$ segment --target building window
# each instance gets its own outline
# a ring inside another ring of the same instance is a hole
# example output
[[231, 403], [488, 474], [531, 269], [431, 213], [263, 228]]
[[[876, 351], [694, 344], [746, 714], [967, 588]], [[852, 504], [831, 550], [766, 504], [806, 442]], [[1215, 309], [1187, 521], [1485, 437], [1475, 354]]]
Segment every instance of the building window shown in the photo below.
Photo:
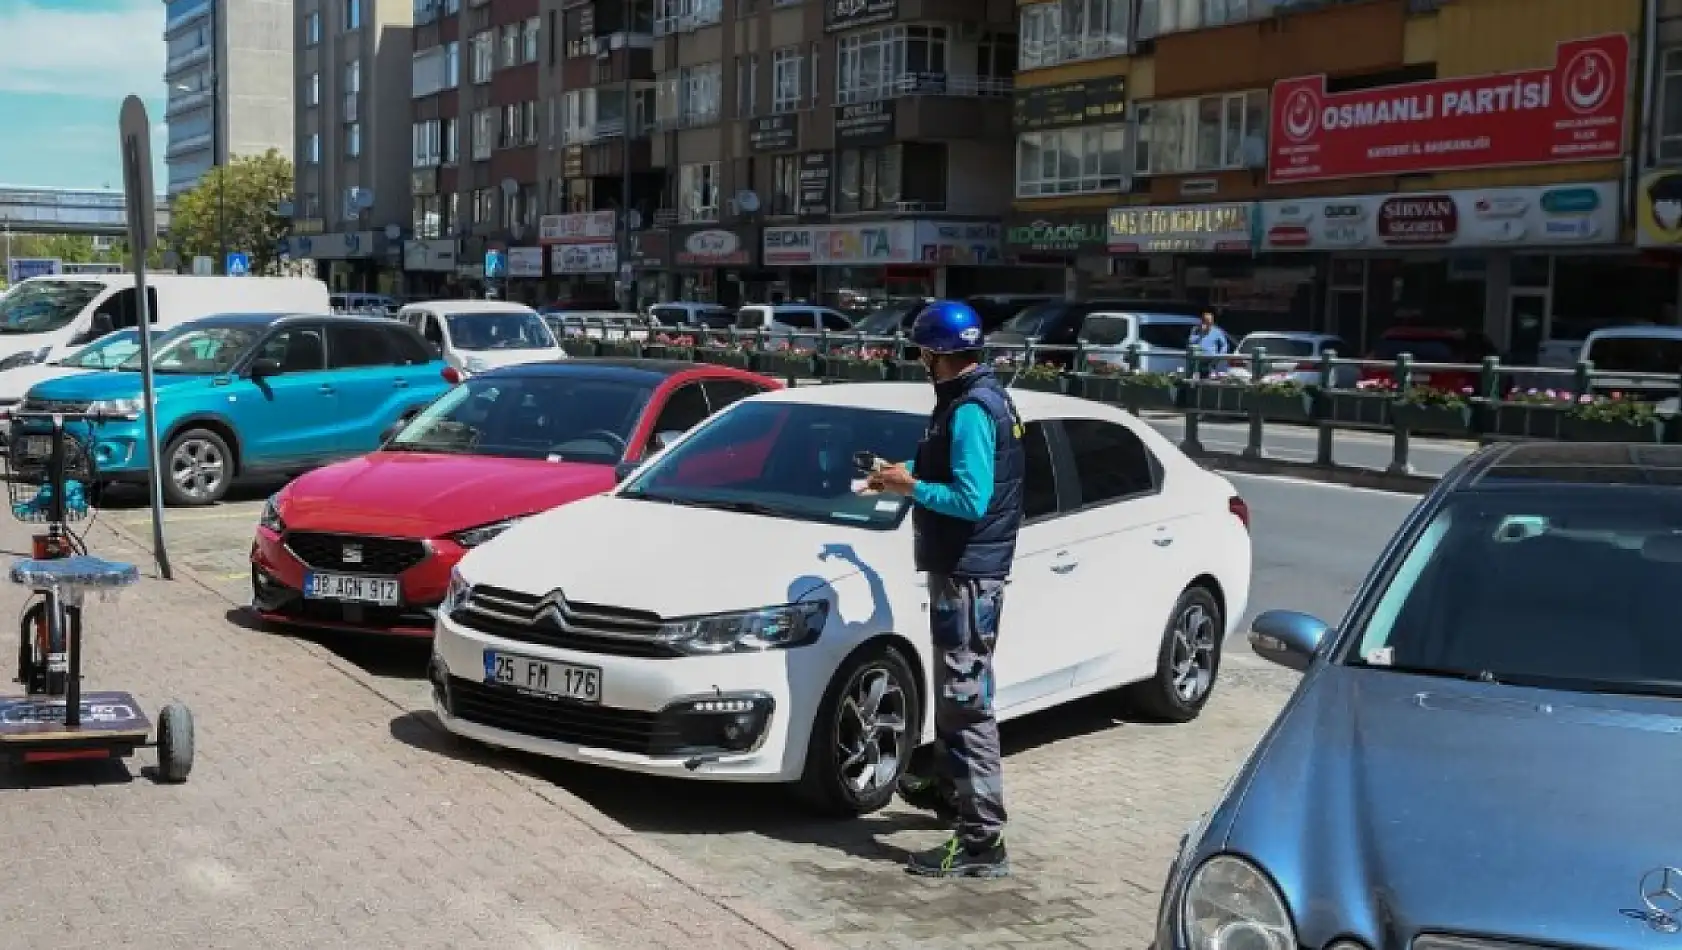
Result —
[[502, 27], [500, 31], [500, 49], [499, 68], [509, 68], [519, 64], [521, 50], [521, 24], [509, 24]]
[[757, 95], [758, 54], [752, 54], [744, 57], [737, 57], [737, 79], [738, 95], [737, 118], [747, 118], [754, 115]]
[[719, 216], [719, 162], [686, 164], [680, 167], [679, 182], [679, 218], [684, 223], [717, 221]]
[[305, 84], [305, 106], [310, 107], [319, 106], [321, 90], [320, 75], [318, 71], [309, 75]]
[[451, 41], [445, 47], [444, 88], [455, 88], [459, 85], [460, 67], [460, 46], [459, 41]]
[[345, 66], [343, 92], [348, 95], [354, 95], [361, 92], [361, 69], [360, 58], [349, 61]]
[[359, 158], [362, 152], [361, 133], [361, 125], [358, 121], [345, 125], [345, 155], [350, 158]]
[[433, 239], [442, 237], [444, 230], [444, 223], [442, 219], [442, 198], [436, 194], [426, 196], [415, 196], [412, 200], [412, 227], [416, 239]]
[[321, 20], [319, 11], [313, 11], [305, 15], [304, 22], [304, 46], [311, 47], [318, 45], [321, 39]]
[[814, 106], [817, 104], [820, 86], [821, 44], [813, 43], [810, 48], [810, 97]]
[[1276, 10], [1287, 5], [1283, 0], [1203, 0], [1199, 3], [1185, 0], [1139, 0], [1138, 38], [1145, 39], [1169, 33], [1215, 27], [1264, 18], [1273, 15]]
[[522, 63], [534, 63], [538, 61], [540, 46], [539, 42], [541, 21], [539, 17], [532, 17], [525, 21], [521, 30], [521, 49]]
[[1110, 125], [1024, 133], [1017, 140], [1016, 197], [1087, 194], [1118, 191], [1126, 185], [1127, 168], [1127, 125]]
[[489, 159], [495, 145], [498, 131], [498, 114], [495, 108], [476, 111], [473, 116], [471, 151], [471, 158], [477, 162]]
[[922, 78], [930, 76], [943, 77], [946, 73], [947, 31], [944, 27], [913, 26], [895, 26], [843, 36], [837, 42], [838, 68], [836, 102], [842, 103], [874, 101], [919, 88]]
[[1673, 162], [1682, 161], [1682, 46], [1662, 50], [1659, 57], [1660, 77], [1658, 86], [1657, 129], [1654, 160], [1661, 162]]
[[839, 152], [835, 184], [836, 212], [843, 213], [902, 210], [945, 211], [947, 149], [944, 143], [903, 143], [878, 148], [852, 149]]
[[[1024, 7], [1020, 15], [1020, 68], [1031, 69], [1067, 62], [1118, 55], [1128, 52], [1128, 18], [1132, 0], [1053, 0], [1053, 2]], [[1203, 0], [1205, 6], [1222, 6], [1236, 0]], [[1155, 0], [1142, 0], [1147, 6]]]
[[801, 107], [803, 95], [804, 58], [798, 46], [791, 46], [774, 50], [772, 58], [772, 80], [773, 86], [772, 113], [793, 112]]
[[503, 106], [500, 148], [515, 148], [535, 144], [537, 136], [536, 119], [537, 102], [533, 101]]
[[1172, 174], [1260, 167], [1266, 158], [1265, 148], [1268, 120], [1268, 95], [1265, 89], [1187, 99], [1141, 103], [1137, 108], [1139, 135], [1134, 172], [1143, 175]]
[[798, 210], [799, 180], [799, 156], [795, 155], [774, 156], [772, 170], [772, 197], [770, 214], [787, 216], [796, 214]]
[[712, 63], [683, 68], [676, 78], [664, 80], [656, 86], [656, 120], [663, 124], [687, 127], [707, 124], [718, 121], [720, 116], [722, 78], [721, 63]]
[[439, 46], [414, 53], [412, 58], [411, 77], [411, 98], [419, 98], [437, 93], [444, 88], [444, 50]]
[[321, 142], [319, 133], [312, 133], [305, 138], [302, 151], [304, 162], [308, 164], [319, 164], [321, 160]]
[[413, 154], [413, 167], [420, 168], [433, 167], [442, 164], [441, 120], [432, 119], [413, 123], [412, 128]]
[[448, 117], [441, 120], [441, 131], [440, 135], [442, 152], [442, 164], [452, 166], [457, 164], [459, 160], [458, 118]]
[[492, 31], [485, 31], [476, 34], [470, 39], [471, 53], [472, 81], [478, 84], [489, 83], [494, 67], [495, 43]]
[[362, 22], [361, 0], [345, 0], [344, 31], [354, 31], [360, 29]]
[[695, 29], [701, 26], [720, 22], [722, 18], [722, 0], [655, 0], [655, 32], [660, 35]]
[[494, 225], [497, 208], [496, 189], [482, 188], [473, 191], [473, 220], [476, 225]]

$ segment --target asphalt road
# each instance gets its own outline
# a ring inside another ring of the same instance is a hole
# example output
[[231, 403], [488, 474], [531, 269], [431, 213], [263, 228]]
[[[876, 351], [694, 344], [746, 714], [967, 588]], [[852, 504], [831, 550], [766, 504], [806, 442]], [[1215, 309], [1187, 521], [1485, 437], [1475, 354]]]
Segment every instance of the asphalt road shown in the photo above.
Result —
[[[1333, 461], [1340, 465], [1383, 471], [1391, 464], [1393, 439], [1389, 434], [1342, 429], [1334, 432]], [[1314, 427], [1275, 423], [1264, 426], [1263, 447], [1265, 456], [1289, 462], [1310, 463], [1317, 459], [1318, 432]], [[1409, 460], [1415, 474], [1437, 477], [1442, 475], [1478, 447], [1474, 442], [1413, 438], [1410, 445]], [[1248, 444], [1248, 424], [1242, 421], [1213, 423], [1205, 419], [1200, 426], [1200, 439], [1206, 451], [1233, 454], [1242, 453]], [[1184, 421], [1181, 415], [1146, 413], [1145, 420], [1178, 444], [1184, 439]]]

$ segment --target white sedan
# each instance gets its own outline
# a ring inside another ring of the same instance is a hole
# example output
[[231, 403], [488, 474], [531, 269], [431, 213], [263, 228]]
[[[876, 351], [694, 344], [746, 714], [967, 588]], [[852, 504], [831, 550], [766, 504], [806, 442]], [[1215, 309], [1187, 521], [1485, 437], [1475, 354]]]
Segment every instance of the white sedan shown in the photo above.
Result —
[[[886, 805], [910, 751], [933, 737], [927, 586], [913, 566], [909, 504], [896, 496], [860, 495], [854, 453], [911, 458], [934, 402], [927, 384], [868, 383], [791, 389], [742, 400], [693, 430], [634, 472], [613, 492], [530, 517], [463, 559], [438, 614], [431, 678], [437, 714], [450, 731], [499, 747], [653, 774], [730, 781], [792, 783], [825, 812], [860, 815]], [[1026, 509], [996, 653], [997, 713], [1007, 719], [1121, 687], [1133, 709], [1170, 722], [1194, 719], [1214, 689], [1224, 639], [1244, 613], [1252, 577], [1248, 509], [1227, 480], [1198, 466], [1154, 430], [1117, 408], [1058, 395], [1014, 392], [1025, 425]]]

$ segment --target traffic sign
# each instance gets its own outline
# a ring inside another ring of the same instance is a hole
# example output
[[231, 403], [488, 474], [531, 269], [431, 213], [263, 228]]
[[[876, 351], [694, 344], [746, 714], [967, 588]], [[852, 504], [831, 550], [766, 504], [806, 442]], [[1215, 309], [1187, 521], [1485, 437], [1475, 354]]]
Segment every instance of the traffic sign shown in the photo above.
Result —
[[249, 255], [243, 252], [230, 252], [227, 256], [225, 264], [225, 273], [229, 276], [248, 276], [250, 269]]
[[63, 272], [62, 260], [58, 258], [19, 258], [10, 258], [7, 277], [9, 282], [14, 284], [33, 277], [57, 275]]
[[486, 250], [484, 265], [486, 279], [497, 279], [503, 277], [506, 271], [506, 260], [503, 250]]

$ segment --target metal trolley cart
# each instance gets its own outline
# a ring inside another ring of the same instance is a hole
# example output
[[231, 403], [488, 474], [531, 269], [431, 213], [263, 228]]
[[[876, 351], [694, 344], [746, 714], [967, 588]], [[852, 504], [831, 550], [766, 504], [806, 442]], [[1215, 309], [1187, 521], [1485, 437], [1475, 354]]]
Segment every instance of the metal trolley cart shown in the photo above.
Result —
[[[0, 759], [27, 763], [81, 759], [125, 758], [143, 746], [158, 749], [158, 778], [167, 782], [185, 782], [193, 762], [193, 722], [188, 708], [178, 703], [160, 709], [156, 741], [151, 741], [152, 724], [133, 697], [126, 692], [81, 692], [83, 610], [89, 594], [109, 595], [138, 581], [137, 567], [92, 556], [68, 525], [89, 517], [97, 472], [83, 442], [66, 431], [65, 421], [92, 418], [88, 415], [27, 413], [15, 416], [8, 462], [8, 487], [14, 518], [46, 525], [47, 531], [34, 537], [32, 557], [14, 562], [9, 578], [34, 592], [20, 625], [19, 678], [26, 695], [0, 699]], [[45, 420], [51, 427], [44, 435], [30, 432], [34, 420]]]

